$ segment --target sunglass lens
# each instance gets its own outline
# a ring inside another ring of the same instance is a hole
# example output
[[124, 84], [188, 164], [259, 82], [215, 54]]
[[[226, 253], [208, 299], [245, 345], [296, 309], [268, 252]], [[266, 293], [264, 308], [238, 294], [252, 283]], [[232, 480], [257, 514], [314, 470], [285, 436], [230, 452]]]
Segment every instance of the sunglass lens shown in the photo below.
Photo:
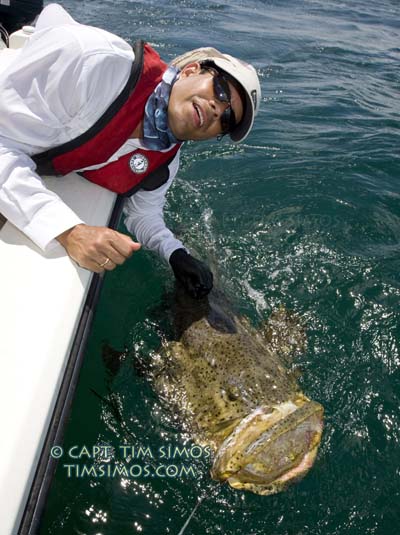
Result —
[[236, 125], [236, 121], [235, 116], [230, 104], [231, 98], [231, 94], [228, 82], [227, 81], [224, 76], [215, 69], [209, 67], [209, 69], [213, 74], [213, 86], [215, 95], [217, 99], [221, 102], [225, 103], [229, 103], [229, 107], [226, 108], [220, 118], [222, 131], [223, 134], [226, 134], [230, 132], [234, 129]]
[[220, 121], [221, 121], [222, 133], [226, 134], [230, 132], [234, 129], [236, 125], [235, 116], [233, 111], [231, 107], [227, 107], [229, 108], [226, 108], [221, 116]]
[[230, 102], [230, 91], [229, 86], [227, 82], [220, 74], [217, 75], [213, 77], [214, 90], [215, 94], [219, 101], [224, 102]]

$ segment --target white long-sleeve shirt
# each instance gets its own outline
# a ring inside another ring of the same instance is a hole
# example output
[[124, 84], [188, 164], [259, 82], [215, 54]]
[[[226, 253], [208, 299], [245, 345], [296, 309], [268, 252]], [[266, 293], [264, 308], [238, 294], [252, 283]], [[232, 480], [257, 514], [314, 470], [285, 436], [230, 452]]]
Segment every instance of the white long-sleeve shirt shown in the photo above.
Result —
[[[55, 236], [83, 221], [55, 194], [48, 190], [38, 174], [31, 156], [74, 139], [91, 127], [115, 99], [125, 86], [131, 69], [134, 54], [130, 45], [120, 38], [103, 30], [77, 23], [59, 5], [53, 4], [45, 7], [37, 22], [35, 32], [23, 49], [0, 54], [0, 212], [43, 250], [53, 247]], [[144, 247], [155, 251], [167, 260], [174, 250], [183, 246], [166, 227], [163, 217], [165, 196], [178, 170], [180, 152], [169, 165], [170, 177], [167, 183], [154, 191], [140, 190], [125, 201], [124, 213], [126, 227]], [[130, 139], [109, 160], [140, 147], [145, 150], [138, 139]]]

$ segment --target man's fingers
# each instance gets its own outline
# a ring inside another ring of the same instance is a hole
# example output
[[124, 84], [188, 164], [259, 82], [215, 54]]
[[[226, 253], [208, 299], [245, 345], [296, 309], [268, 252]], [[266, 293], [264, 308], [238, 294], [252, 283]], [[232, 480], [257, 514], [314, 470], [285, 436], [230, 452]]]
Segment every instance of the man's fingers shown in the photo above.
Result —
[[106, 258], [104, 258], [103, 262], [108, 257], [115, 265], [122, 265], [127, 258], [131, 257], [134, 252], [140, 249], [141, 245], [132, 241], [130, 237], [115, 232], [115, 236], [114, 236], [109, 244], [107, 243], [102, 246], [102, 252]]
[[130, 257], [133, 253], [141, 248], [141, 244], [134, 242], [129, 236], [119, 233], [115, 231], [111, 243], [112, 247], [116, 250], [116, 252], [120, 255], [125, 259]]
[[[110, 271], [116, 268], [117, 265], [112, 261], [110, 260], [104, 264], [104, 261], [101, 263], [95, 261], [89, 260], [89, 261], [82, 263], [84, 264], [78, 264], [82, 267], [96, 273], [101, 273], [105, 271]], [[100, 265], [103, 264], [105, 265]]]
[[117, 264], [111, 260], [105, 264], [102, 268], [104, 270], [109, 271], [114, 270]]
[[98, 255], [99, 260], [97, 261], [100, 265], [107, 261], [108, 258], [108, 263], [104, 265], [107, 266], [110, 262], [116, 265], [122, 265], [125, 261], [127, 258], [119, 253], [112, 245], [110, 245], [102, 250], [102, 253]]

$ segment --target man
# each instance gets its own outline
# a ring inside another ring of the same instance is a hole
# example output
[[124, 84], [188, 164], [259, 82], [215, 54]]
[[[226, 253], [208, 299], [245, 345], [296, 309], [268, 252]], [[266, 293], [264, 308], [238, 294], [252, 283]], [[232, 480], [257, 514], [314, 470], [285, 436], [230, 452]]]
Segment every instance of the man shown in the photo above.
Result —
[[36, 24], [36, 30], [29, 42], [2, 70], [0, 81], [0, 212], [44, 250], [52, 247], [56, 239], [80, 266], [95, 272], [114, 269], [140, 248], [130, 237], [110, 229], [85, 225], [54, 193], [47, 190], [35, 169], [52, 169], [61, 175], [76, 170], [90, 180], [127, 197], [124, 210], [126, 228], [147, 248], [156, 252], [170, 263], [175, 275], [193, 297], [202, 297], [212, 289], [212, 274], [206, 265], [193, 257], [165, 226], [163, 215], [165, 196], [178, 170], [180, 145], [184, 140], [203, 140], [227, 134], [235, 141], [243, 140], [251, 129], [260, 101], [260, 85], [254, 68], [212, 48], [197, 49], [178, 57], [168, 68], [150, 46], [137, 43], [133, 50], [125, 41], [105, 31], [76, 23], [57, 3], [43, 9]]

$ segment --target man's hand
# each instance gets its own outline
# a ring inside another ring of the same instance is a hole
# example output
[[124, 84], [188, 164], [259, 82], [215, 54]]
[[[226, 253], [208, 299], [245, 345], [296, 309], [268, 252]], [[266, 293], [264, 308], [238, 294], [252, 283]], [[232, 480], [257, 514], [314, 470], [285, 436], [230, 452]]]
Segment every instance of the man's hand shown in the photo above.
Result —
[[108, 228], [79, 224], [56, 237], [59, 242], [66, 250], [69, 256], [80, 266], [93, 272], [100, 273], [106, 270], [112, 270], [118, 265], [120, 265], [136, 251], [142, 246], [134, 241], [128, 236]]
[[179, 280], [184, 287], [187, 293], [193, 298], [200, 299], [206, 296], [211, 290], [213, 286], [213, 275], [207, 265], [192, 256], [183, 249], [181, 248], [174, 251], [169, 258], [169, 262], [173, 270], [176, 279]]

